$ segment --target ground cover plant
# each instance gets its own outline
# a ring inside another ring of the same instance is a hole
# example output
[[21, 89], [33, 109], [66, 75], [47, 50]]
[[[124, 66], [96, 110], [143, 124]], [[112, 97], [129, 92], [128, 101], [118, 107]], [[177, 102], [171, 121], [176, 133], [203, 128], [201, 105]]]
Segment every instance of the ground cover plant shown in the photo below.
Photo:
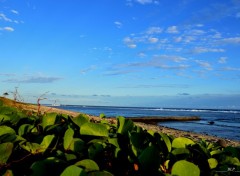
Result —
[[227, 175], [240, 175], [240, 148], [231, 146], [223, 147], [216, 143], [207, 142], [203, 140], [199, 142], [195, 142], [189, 138], [181, 137], [176, 138], [165, 134], [151, 131], [147, 131], [136, 125], [130, 120], [123, 117], [117, 117], [117, 124], [111, 123], [105, 119], [105, 116], [101, 113], [99, 121], [93, 121], [87, 115], [81, 114], [76, 117], [63, 114], [51, 113], [42, 114], [7, 106], [0, 100], [0, 174], [9, 176], [14, 175], [37, 175], [88, 176], [103, 175], [109, 176], [114, 175], [118, 176], [129, 175], [133, 176], [148, 175], [160, 176], [165, 175], [191, 176], [208, 175], [216, 176]]

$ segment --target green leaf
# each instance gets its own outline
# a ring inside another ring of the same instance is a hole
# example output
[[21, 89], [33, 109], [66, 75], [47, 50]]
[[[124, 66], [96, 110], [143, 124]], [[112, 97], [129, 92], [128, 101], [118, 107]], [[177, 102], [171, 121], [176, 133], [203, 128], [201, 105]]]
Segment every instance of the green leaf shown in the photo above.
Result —
[[172, 147], [175, 148], [186, 148], [187, 145], [190, 145], [195, 144], [192, 140], [184, 137], [177, 137], [179, 138], [175, 138], [172, 143]]
[[63, 143], [65, 151], [66, 150], [68, 150], [69, 149], [72, 142], [73, 142], [74, 130], [70, 128], [68, 129], [67, 129], [64, 135], [63, 142], [65, 143]]
[[118, 138], [108, 138], [108, 142], [113, 145], [117, 148], [119, 148]]
[[81, 168], [74, 165], [72, 165], [68, 167], [61, 173], [61, 176], [87, 176], [86, 172]]
[[214, 158], [210, 158], [209, 157], [208, 162], [210, 169], [213, 169], [217, 167], [218, 163], [218, 161]]
[[101, 118], [106, 118], [106, 115], [103, 113], [102, 113], [98, 116]]
[[40, 144], [36, 143], [25, 142], [27, 143], [24, 144], [20, 144], [21, 147], [29, 152], [33, 154], [36, 154], [40, 152], [41, 151], [41, 147]]
[[108, 131], [105, 125], [103, 124], [99, 124], [90, 122], [86, 122], [88, 123], [84, 123], [81, 127], [80, 130], [80, 134], [82, 135], [86, 135], [97, 136], [108, 137]]
[[225, 153], [230, 156], [240, 158], [240, 150], [239, 150], [236, 148], [231, 146], [227, 146], [229, 147], [224, 148], [224, 153]]
[[85, 147], [85, 143], [82, 139], [78, 138], [74, 138], [69, 148], [69, 150], [73, 151], [74, 152], [81, 152]]
[[33, 154], [42, 153], [46, 151], [49, 147], [53, 141], [55, 137], [55, 135], [48, 135], [44, 137], [41, 143], [42, 144], [28, 142], [20, 144], [21, 147], [26, 150]]
[[220, 150], [213, 150], [215, 151], [211, 151], [210, 154], [211, 156], [220, 154], [224, 153]]
[[67, 164], [66, 162], [54, 157], [50, 157], [48, 158], [43, 160], [37, 161], [32, 164], [30, 168], [32, 171], [31, 175], [35, 176], [50, 175], [60, 175], [63, 171]]
[[92, 172], [88, 173], [88, 176], [115, 176], [109, 172], [105, 171], [95, 171], [97, 172]]
[[88, 155], [90, 159], [94, 159], [97, 154], [103, 151], [104, 148], [102, 144], [97, 143], [93, 143], [88, 149]]
[[89, 159], [86, 159], [79, 161], [76, 163], [74, 165], [82, 167], [86, 172], [95, 171], [99, 171], [99, 167], [97, 163], [94, 161]]
[[147, 147], [148, 147], [150, 142], [150, 138], [152, 138], [152, 136], [148, 133], [141, 132], [143, 133], [132, 132], [130, 135], [130, 141], [132, 145], [132, 150], [133, 152], [136, 156], [143, 150]]
[[142, 133], [138, 133], [134, 132], [132, 133], [131, 133], [130, 137], [130, 141], [133, 146], [137, 148], [141, 148], [145, 146], [142, 145], [145, 143], [143, 143], [145, 139], [143, 134]]
[[7, 126], [0, 126], [0, 137], [6, 134], [16, 134], [14, 130], [14, 129], [11, 128]]
[[48, 129], [46, 128], [49, 127], [55, 124], [59, 119], [57, 113], [47, 113], [49, 114], [45, 114], [42, 119], [42, 125], [44, 130]]
[[231, 165], [240, 166], [240, 162], [238, 158], [235, 157], [225, 156], [223, 160], [222, 162], [221, 160], [221, 164], [226, 164]]
[[4, 107], [0, 107], [0, 114], [5, 114], [6, 115], [10, 114], [10, 115], [14, 113], [12, 112], [17, 112], [17, 109], [12, 107], [2, 106]]
[[4, 143], [0, 144], [0, 165], [5, 164], [7, 163], [5, 162], [7, 162], [9, 158], [12, 153], [13, 145], [14, 147], [13, 143], [9, 142]]
[[14, 142], [14, 141], [16, 138], [16, 134], [14, 130], [14, 129], [11, 128], [7, 126], [0, 126], [0, 143], [9, 142]]
[[173, 150], [172, 153], [173, 155], [177, 155], [188, 154], [186, 155], [190, 154], [190, 151], [188, 149], [184, 148], [177, 148]]
[[173, 165], [171, 174], [173, 175], [184, 176], [200, 176], [200, 169], [194, 164], [185, 160], [182, 160], [178, 161]]
[[41, 148], [40, 148], [39, 152], [45, 152], [51, 144], [53, 141], [55, 137], [55, 135], [48, 135], [44, 137], [43, 140], [40, 145]]
[[142, 152], [138, 158], [141, 165], [145, 171], [150, 171], [148, 172], [152, 171], [150, 170], [157, 171], [160, 165], [161, 160], [160, 159], [159, 150], [154, 146], [150, 146], [148, 147]]
[[120, 116], [121, 117], [117, 117], [118, 122], [118, 126], [117, 133], [124, 134], [122, 135], [126, 134], [133, 129], [134, 125], [133, 121], [129, 119], [125, 119], [124, 117]]
[[20, 126], [18, 130], [18, 135], [21, 136], [25, 135], [26, 134], [31, 132], [31, 131], [34, 127], [34, 125], [28, 124], [24, 124]]
[[77, 157], [76, 155], [72, 154], [65, 153], [66, 162], [67, 161], [71, 161], [72, 160], [76, 161]]
[[89, 122], [89, 117], [87, 115], [83, 114], [80, 114], [76, 117], [72, 118], [72, 120], [76, 125], [80, 127], [84, 124], [88, 122]]
[[9, 116], [4, 114], [0, 114], [0, 122], [8, 121], [12, 120], [11, 119]]
[[169, 135], [163, 134], [165, 133], [160, 133], [160, 135], [165, 143], [166, 146], [168, 150], [168, 152], [171, 152], [172, 148], [172, 145], [170, 140], [168, 136]]

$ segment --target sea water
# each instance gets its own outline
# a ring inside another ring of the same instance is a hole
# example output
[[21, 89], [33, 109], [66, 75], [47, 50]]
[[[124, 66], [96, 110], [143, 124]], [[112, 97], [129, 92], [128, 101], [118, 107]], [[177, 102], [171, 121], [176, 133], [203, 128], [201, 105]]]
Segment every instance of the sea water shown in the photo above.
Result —
[[[60, 105], [59, 108], [72, 111], [80, 112], [96, 116], [99, 116], [102, 112], [108, 117], [124, 116], [125, 117], [156, 117], [161, 116], [165, 117], [170, 116], [198, 116], [202, 120], [196, 121], [178, 122], [163, 122], [159, 123], [159, 125], [176, 129], [193, 132], [211, 135], [216, 136], [223, 138], [240, 141], [240, 110], [228, 109], [199, 109], [177, 108], [160, 108], [138, 107], [125, 107], [103, 106], [92, 106], [70, 105]], [[208, 123], [213, 121], [213, 124]]]

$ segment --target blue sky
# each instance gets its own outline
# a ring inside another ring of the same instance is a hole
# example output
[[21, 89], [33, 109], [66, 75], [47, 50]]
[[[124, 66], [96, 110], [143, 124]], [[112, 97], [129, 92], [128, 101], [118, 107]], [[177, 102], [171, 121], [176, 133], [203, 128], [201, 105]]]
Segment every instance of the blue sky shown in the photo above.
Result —
[[11, 96], [17, 86], [19, 94], [27, 102], [36, 102], [38, 97], [45, 98], [43, 102], [50, 103], [55, 101], [65, 104], [136, 106], [179, 107], [221, 108], [240, 108], [240, 0], [177, 0], [173, 1], [165, 0], [99, 0], [89, 1], [43, 0], [0, 0], [0, 95], [7, 91]]

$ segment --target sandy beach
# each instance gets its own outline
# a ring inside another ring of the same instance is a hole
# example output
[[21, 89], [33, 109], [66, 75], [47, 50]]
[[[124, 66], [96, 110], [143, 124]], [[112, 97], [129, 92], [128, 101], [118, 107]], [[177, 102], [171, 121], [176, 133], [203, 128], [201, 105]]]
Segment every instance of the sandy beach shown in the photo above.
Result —
[[[217, 142], [221, 145], [225, 147], [226, 146], [240, 146], [240, 141], [235, 141], [221, 138], [205, 134], [202, 134], [194, 133], [190, 131], [186, 131], [178, 130], [157, 125], [154, 125], [141, 122], [135, 122], [135, 124], [136, 124], [147, 130], [150, 130], [163, 133], [177, 137], [185, 137], [195, 140], [193, 141], [205, 140], [211, 142]], [[80, 114], [80, 112], [76, 112], [60, 109], [53, 107], [49, 107], [41, 105], [40, 106], [33, 104], [23, 103], [19, 102], [15, 102], [11, 100], [3, 98], [0, 98], [6, 103], [9, 105], [17, 107], [21, 109], [25, 109], [31, 111], [43, 113], [54, 112], [62, 114], [66, 114], [74, 117]], [[99, 117], [88, 115], [89, 116], [91, 120], [96, 121], [96, 122], [101, 120]], [[110, 123], [117, 123], [117, 121], [113, 118], [110, 119], [106, 118]]]

